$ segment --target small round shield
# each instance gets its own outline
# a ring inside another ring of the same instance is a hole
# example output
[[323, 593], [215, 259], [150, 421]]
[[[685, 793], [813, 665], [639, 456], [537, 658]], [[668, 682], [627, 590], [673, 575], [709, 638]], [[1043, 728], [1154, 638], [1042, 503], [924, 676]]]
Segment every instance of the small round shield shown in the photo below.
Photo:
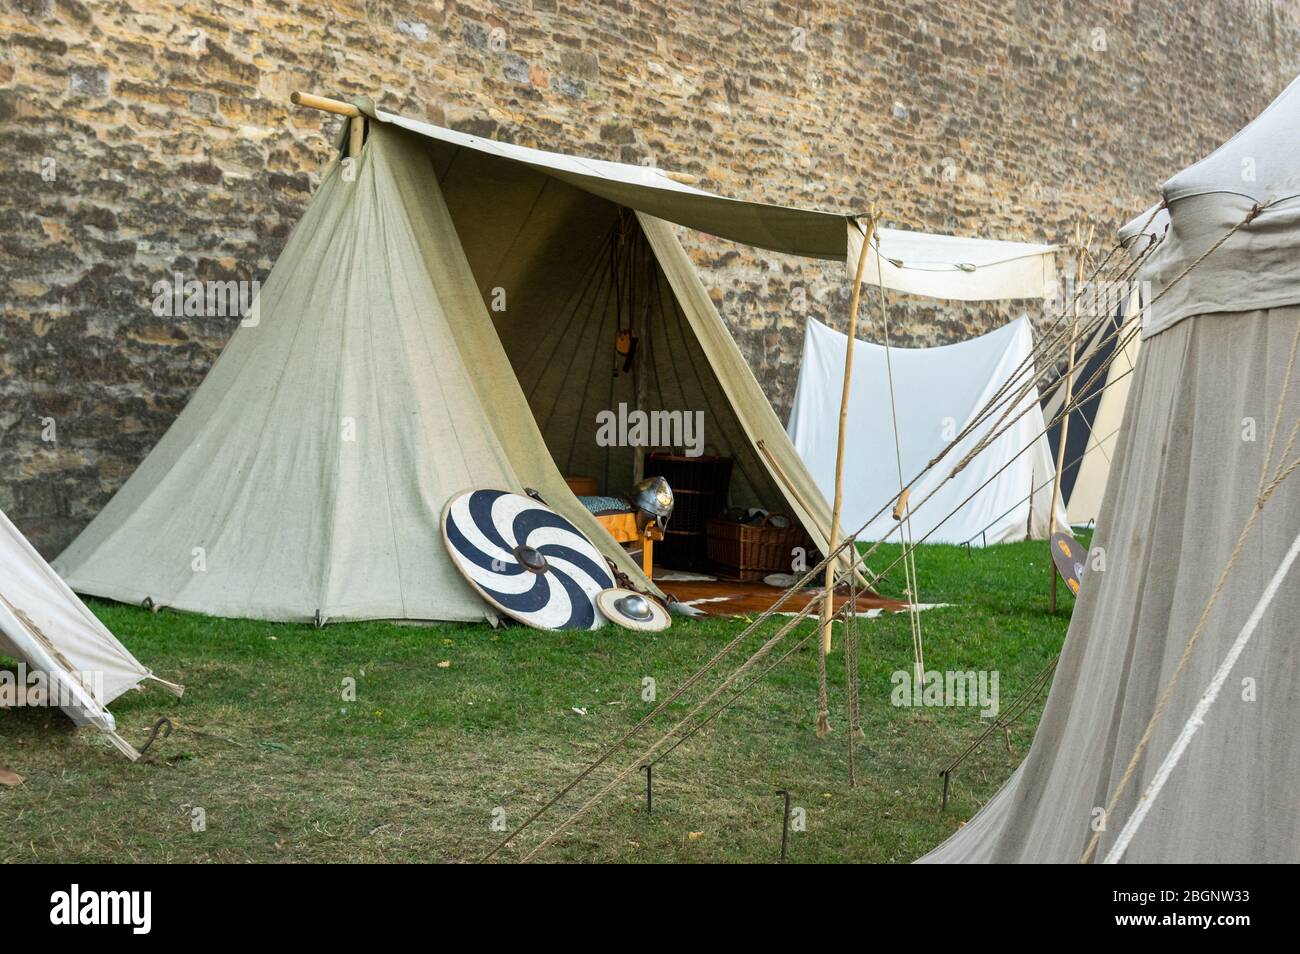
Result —
[[1056, 569], [1069, 589], [1077, 598], [1086, 567], [1087, 551], [1068, 533], [1058, 531], [1052, 535], [1050, 542], [1052, 558]]
[[596, 604], [606, 618], [623, 627], [637, 631], [657, 632], [667, 629], [671, 624], [671, 619], [666, 609], [655, 600], [629, 589], [615, 587], [603, 590], [596, 596]]
[[615, 583], [603, 556], [576, 527], [538, 501], [516, 494], [486, 489], [467, 492], [448, 502], [443, 514], [443, 537], [454, 564], [483, 599], [511, 618], [539, 629], [596, 629], [605, 622], [595, 605], [595, 596]]

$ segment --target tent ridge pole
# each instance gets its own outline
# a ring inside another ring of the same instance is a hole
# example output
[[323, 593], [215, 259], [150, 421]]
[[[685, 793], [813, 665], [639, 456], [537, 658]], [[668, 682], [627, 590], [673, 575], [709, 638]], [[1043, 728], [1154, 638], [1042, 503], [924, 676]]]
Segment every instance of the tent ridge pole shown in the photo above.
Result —
[[349, 141], [348, 156], [357, 157], [364, 143], [366, 120], [360, 109], [355, 105], [338, 100], [299, 91], [294, 91], [289, 98], [294, 105], [305, 106], [349, 118]]
[[348, 117], [358, 117], [362, 115], [361, 110], [355, 105], [342, 101], [299, 91], [294, 91], [290, 97], [292, 104], [316, 109]]

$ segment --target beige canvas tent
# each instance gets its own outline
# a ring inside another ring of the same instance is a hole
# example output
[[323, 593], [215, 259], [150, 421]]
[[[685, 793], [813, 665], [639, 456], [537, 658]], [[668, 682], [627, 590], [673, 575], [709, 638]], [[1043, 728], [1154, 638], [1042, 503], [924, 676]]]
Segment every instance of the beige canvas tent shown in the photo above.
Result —
[[[564, 474], [596, 476], [604, 493], [621, 493], [633, 483], [636, 450], [596, 442], [596, 411], [620, 406], [703, 413], [707, 448], [735, 459], [731, 488], [734, 503], [795, 513], [820, 547], [830, 515], [666, 221], [650, 213], [666, 213], [763, 246], [843, 256], [844, 218], [734, 202], [684, 188], [655, 170], [610, 165], [621, 178], [588, 175], [547, 154], [548, 166], [499, 154], [497, 143], [447, 141], [374, 121], [362, 152], [329, 172], [262, 289], [256, 322], [244, 321], [178, 420], [118, 494], [54, 563], [78, 592], [220, 615], [284, 620], [364, 618], [482, 619], [491, 611], [458, 575], [443, 551], [438, 521], [448, 499], [476, 486], [536, 492], [579, 527], [640, 586], [653, 586], [566, 487]], [[614, 340], [627, 327], [641, 338], [634, 373], [624, 373]], [[783, 477], [774, 475], [758, 441], [779, 464]], [[676, 207], [677, 195], [702, 204]]]
[[[1300, 337], [1300, 153], [1300, 85], [1297, 79], [1262, 115], [1212, 155], [1175, 176], [1162, 187], [1167, 210], [1143, 214], [1122, 232], [1143, 249], [1142, 227], [1163, 240], [1144, 261], [1139, 278], [1152, 283], [1152, 304], [1143, 316], [1141, 349], [1093, 544], [1105, 557], [1104, 569], [1087, 572], [1035, 740], [1023, 764], [981, 812], [923, 860], [934, 862], [1054, 862], [1219, 863], [1300, 862], [1300, 739], [1295, 714], [1300, 705], [1300, 658], [1295, 641], [1300, 604], [1294, 561], [1300, 542], [1300, 499], [1294, 471], [1263, 500], [1259, 494], [1300, 457], [1300, 376], [1295, 365]], [[1249, 182], [1240, 173], [1248, 165], [1256, 174]]]
[[[1062, 462], [1061, 495], [1067, 502], [1068, 522], [1075, 527], [1095, 523], [1108, 478], [1141, 339], [1129, 335], [1141, 310], [1141, 283], [1117, 285], [1102, 283], [1096, 296], [1082, 295], [1091, 299], [1085, 307], [1090, 321], [1100, 319], [1095, 329], [1077, 347], [1075, 357], [1074, 387], [1070, 393], [1074, 409], [1064, 416], [1068, 421], [1068, 434]], [[1052, 423], [1047, 436], [1055, 455], [1062, 433], [1061, 411], [1065, 404], [1066, 388], [1057, 386], [1043, 403], [1043, 416]], [[1122, 345], [1122, 354], [1113, 354]]]
[[[568, 489], [565, 475], [595, 477], [603, 494], [624, 493], [638, 472], [643, 449], [598, 440], [597, 412], [621, 408], [703, 414], [703, 446], [732, 458], [731, 503], [793, 513], [818, 547], [825, 547], [830, 509], [799, 459], [679, 243], [670, 221], [764, 249], [843, 260], [849, 231], [846, 216], [728, 199], [693, 188], [656, 169], [559, 155], [482, 139], [375, 110], [368, 101], [357, 101], [370, 132], [359, 148], [360, 116], [339, 134], [356, 151], [329, 171], [261, 291], [256, 318], [240, 327], [182, 414], [133, 476], [54, 564], [79, 592], [214, 614], [277, 620], [387, 618], [479, 620], [491, 611], [457, 574], [443, 550], [437, 521], [448, 499], [469, 488], [531, 489], [585, 532], [638, 586], [654, 587]], [[920, 283], [1022, 276], [1023, 259], [951, 239], [956, 264], [899, 261], [891, 269]], [[615, 348], [620, 331], [638, 336], [632, 366]]]
[[[25, 697], [29, 687], [41, 690], [40, 700], [24, 700], [58, 705], [78, 725], [91, 725], [101, 730], [122, 753], [133, 759], [139, 755], [116, 731], [116, 722], [106, 706], [127, 690], [156, 677], [129, 652], [65, 584], [10, 521], [0, 511], [0, 655], [17, 659], [26, 670], [26, 677], [5, 688]], [[181, 687], [157, 680], [179, 696]]]
[[1100, 391], [1096, 413], [1086, 429], [1087, 439], [1068, 500], [1068, 520], [1071, 525], [1081, 526], [1096, 522], [1116, 450], [1120, 428], [1140, 345], [1140, 338], [1134, 337], [1126, 343], [1121, 353], [1111, 364], [1097, 386]]

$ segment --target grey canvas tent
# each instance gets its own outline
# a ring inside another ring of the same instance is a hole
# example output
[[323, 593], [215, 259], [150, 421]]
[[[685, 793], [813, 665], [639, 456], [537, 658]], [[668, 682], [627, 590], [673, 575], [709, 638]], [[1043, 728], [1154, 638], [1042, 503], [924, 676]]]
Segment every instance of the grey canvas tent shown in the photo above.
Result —
[[[1143, 224], [1164, 240], [1143, 264], [1140, 278], [1152, 281], [1153, 303], [1143, 322], [1143, 340], [1093, 543], [1105, 553], [1104, 571], [1087, 572], [1039, 728], [1026, 759], [1000, 792], [967, 824], [923, 860], [931, 862], [1077, 862], [1100, 827], [1095, 859], [1140, 862], [1300, 862], [1300, 738], [1295, 715], [1300, 704], [1300, 593], [1294, 565], [1271, 601], [1263, 602], [1300, 534], [1300, 493], [1293, 475], [1264, 504], [1241, 547], [1205, 627], [1175, 682], [1180, 659], [1252, 513], [1261, 486], [1300, 453], [1294, 439], [1300, 418], [1300, 375], [1294, 367], [1300, 330], [1300, 85], [1297, 80], [1256, 120], [1217, 151], [1164, 183], [1166, 210], [1141, 216], [1122, 233], [1137, 238]], [[1128, 785], [1119, 783], [1168, 684], [1173, 692]], [[1221, 671], [1229, 673], [1210, 709], [1197, 711]], [[1141, 817], [1123, 856], [1112, 855], [1123, 830]], [[1230, 651], [1248, 631], [1251, 637], [1229, 670]], [[1166, 763], [1190, 730], [1195, 731], [1177, 763]], [[1257, 630], [1246, 628], [1261, 606]], [[1154, 784], [1167, 777], [1156, 799]]]
[[[438, 521], [448, 499], [471, 488], [532, 489], [574, 523], [639, 586], [653, 585], [570, 492], [564, 474], [592, 475], [610, 495], [627, 490], [637, 469], [634, 449], [597, 443], [596, 411], [619, 407], [703, 412], [706, 447], [733, 458], [732, 503], [793, 513], [822, 548], [829, 510], [717, 313], [667, 219], [762, 248], [842, 259], [847, 236], [844, 216], [735, 201], [690, 188], [655, 169], [578, 159], [501, 144], [376, 112], [366, 103], [370, 134], [360, 154], [330, 169], [262, 289], [256, 316], [243, 322], [179, 418], [101, 513], [54, 563], [78, 592], [223, 616], [278, 620], [388, 618], [474, 620], [491, 612], [455, 571], [443, 548]], [[640, 336], [634, 371], [626, 374], [614, 344], [624, 328]]]

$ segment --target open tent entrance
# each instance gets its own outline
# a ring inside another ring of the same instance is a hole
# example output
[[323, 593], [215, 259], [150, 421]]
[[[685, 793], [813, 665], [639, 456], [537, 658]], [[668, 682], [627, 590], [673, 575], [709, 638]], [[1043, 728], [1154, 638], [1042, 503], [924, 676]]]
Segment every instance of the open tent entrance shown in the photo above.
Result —
[[[492, 322], [557, 469], [605, 497], [623, 496], [648, 471], [646, 457], [656, 450], [689, 457], [705, 455], [731, 458], [728, 499], [731, 506], [791, 513], [791, 507], [747, 433], [659, 256], [673, 257], [667, 268], [695, 277], [684, 251], [665, 222], [648, 220], [662, 232], [659, 244], [652, 243], [637, 213], [526, 166], [474, 153], [467, 162], [458, 146], [434, 142], [427, 147], [449, 211]], [[691, 489], [675, 487], [680, 507]], [[675, 550], [666, 547], [661, 562], [672, 563]]]

